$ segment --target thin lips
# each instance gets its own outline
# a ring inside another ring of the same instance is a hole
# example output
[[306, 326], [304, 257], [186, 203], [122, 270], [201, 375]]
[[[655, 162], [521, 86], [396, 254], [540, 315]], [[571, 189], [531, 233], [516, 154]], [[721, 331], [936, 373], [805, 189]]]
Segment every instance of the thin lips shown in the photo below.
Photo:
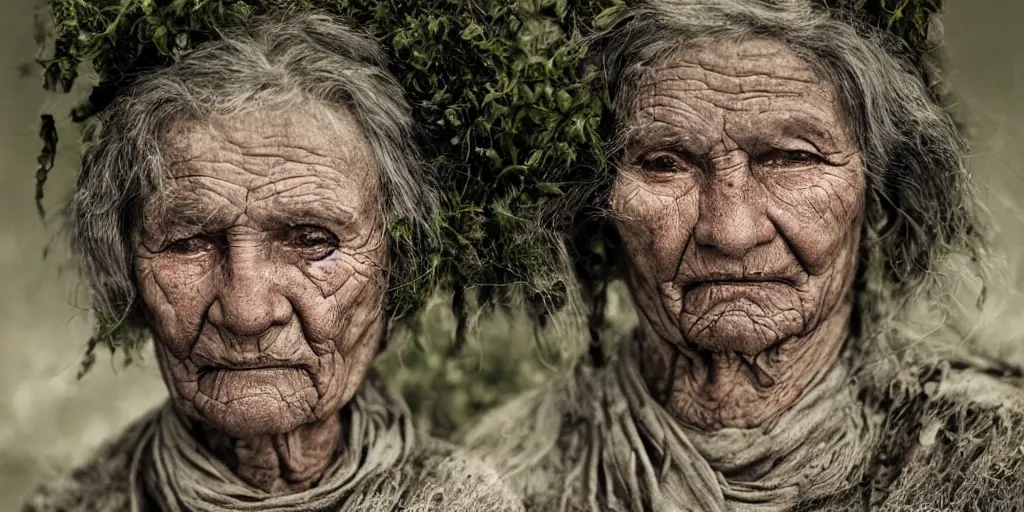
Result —
[[698, 278], [689, 281], [694, 285], [712, 283], [718, 284], [735, 283], [739, 283], [743, 284], [750, 283], [754, 283], [775, 282], [785, 284], [789, 284], [793, 281], [786, 277], [750, 277], [724, 276], [722, 277]]
[[203, 373], [220, 370], [257, 370], [290, 369], [311, 370], [317, 366], [318, 361], [308, 355], [296, 354], [292, 357], [275, 357], [269, 354], [252, 350], [226, 350], [213, 353], [209, 350], [193, 350], [192, 359], [197, 368], [197, 373]]
[[722, 285], [748, 285], [757, 284], [774, 283], [792, 286], [794, 284], [794, 280], [788, 277], [780, 276], [716, 276], [712, 277], [706, 277], [696, 278], [688, 280], [684, 286], [685, 292], [700, 286], [713, 284]]
[[264, 362], [259, 363], [253, 362], [249, 363], [235, 362], [219, 362], [216, 364], [211, 364], [203, 365], [198, 368], [198, 373], [203, 374], [208, 372], [225, 370], [230, 371], [265, 370], [305, 369], [307, 365], [281, 362], [276, 362], [272, 363]]

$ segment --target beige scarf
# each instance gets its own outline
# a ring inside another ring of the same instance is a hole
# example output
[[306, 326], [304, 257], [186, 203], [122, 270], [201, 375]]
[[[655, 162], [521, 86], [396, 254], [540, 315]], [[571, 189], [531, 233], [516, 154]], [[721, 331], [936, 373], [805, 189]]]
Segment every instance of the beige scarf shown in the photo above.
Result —
[[879, 428], [880, 417], [866, 417], [863, 406], [858, 402], [845, 365], [841, 363], [811, 385], [793, 409], [787, 412], [771, 430], [728, 428], [708, 434], [691, 430], [677, 422], [648, 392], [638, 371], [637, 343], [626, 343], [621, 358], [615, 368], [596, 376], [593, 390], [580, 389], [580, 397], [591, 397], [588, 407], [597, 420], [585, 469], [579, 468], [586, 477], [584, 483], [593, 510], [638, 510], [718, 512], [731, 511], [767, 512], [789, 509], [798, 503], [843, 491], [860, 481]]
[[[383, 385], [370, 377], [345, 411], [349, 418], [347, 448], [327, 469], [318, 485], [306, 491], [281, 495], [273, 495], [251, 487], [238, 478], [228, 467], [195, 440], [188, 427], [168, 405], [156, 411], [133, 458], [131, 475], [142, 480], [133, 484], [132, 512], [144, 511], [141, 489], [145, 488], [163, 511], [217, 512], [225, 510], [266, 512], [338, 510], [351, 501], [361, 501], [361, 510], [377, 510], [368, 494], [388, 493], [387, 489], [364, 490], [364, 486], [379, 487], [376, 476], [384, 476], [390, 478], [391, 494], [399, 495], [404, 488], [397, 472], [388, 471], [401, 466], [414, 446], [414, 435], [409, 413], [403, 401], [389, 393]], [[380, 509], [389, 509], [395, 500], [385, 499]]]

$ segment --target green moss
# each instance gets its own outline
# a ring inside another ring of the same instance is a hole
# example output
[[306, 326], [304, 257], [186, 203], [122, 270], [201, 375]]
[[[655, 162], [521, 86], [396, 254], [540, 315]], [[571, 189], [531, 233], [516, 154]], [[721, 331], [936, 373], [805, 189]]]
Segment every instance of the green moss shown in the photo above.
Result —
[[[529, 0], [468, 3], [450, 0], [310, 0], [302, 5], [341, 15], [378, 37], [393, 54], [394, 72], [405, 87], [425, 137], [427, 156], [441, 172], [441, 186], [447, 202], [438, 223], [442, 241], [431, 256], [430, 279], [419, 279], [414, 286], [399, 286], [389, 298], [392, 311], [414, 312], [437, 286], [454, 291], [460, 300], [468, 289], [478, 294], [483, 304], [507, 303], [515, 293], [526, 295], [540, 318], [564, 302], [565, 287], [553, 262], [551, 241], [537, 235], [536, 221], [547, 202], [562, 195], [561, 188], [580, 164], [596, 170], [603, 167], [597, 130], [603, 103], [589, 85], [593, 77], [580, 72], [586, 48], [567, 44], [607, 9], [622, 5], [618, 0], [595, 0], [570, 4], [565, 0]], [[169, 64], [185, 50], [213, 36], [215, 27], [226, 27], [267, 11], [271, 2], [219, 0], [50, 0], [57, 38], [53, 58], [45, 63], [44, 86], [51, 90], [70, 91], [81, 63], [90, 63], [100, 79], [87, 100], [76, 108], [71, 118], [82, 123], [107, 106], [136, 72]], [[39, 197], [56, 147], [56, 130], [47, 129], [39, 179]], [[405, 250], [413, 250], [407, 225], [396, 225], [392, 239], [410, 242]]]
[[376, 361], [376, 366], [387, 378], [389, 383], [406, 398], [419, 429], [441, 437], [448, 437], [461, 426], [471, 423], [475, 417], [521, 391], [540, 384], [562, 366], [557, 354], [540, 352], [536, 337], [542, 334], [528, 323], [512, 315], [498, 314], [479, 327], [479, 336], [472, 337], [458, 353], [452, 354], [450, 341], [457, 327], [456, 320], [444, 303], [433, 303], [434, 307], [425, 308], [411, 329], [403, 329], [392, 346]]
[[821, 0], [823, 4], [831, 8], [840, 8], [853, 13], [867, 24], [889, 32], [895, 35], [907, 44], [907, 57], [919, 66], [921, 57], [930, 52], [928, 37], [929, 21], [942, 10], [943, 0]]
[[[439, 170], [446, 203], [437, 223], [442, 242], [431, 250], [427, 277], [393, 290], [390, 309], [414, 317], [437, 287], [453, 292], [457, 321], [452, 331], [419, 331], [420, 351], [400, 364], [388, 358], [382, 364], [415, 395], [415, 388], [467, 395], [438, 405], [444, 410], [439, 425], [458, 424], [472, 412], [497, 401], [507, 387], [524, 386], [539, 369], [535, 363], [502, 364], [506, 360], [530, 355], [520, 346], [475, 367], [481, 386], [465, 386], [459, 376], [473, 361], [472, 355], [449, 362], [451, 348], [428, 338], [455, 336], [459, 347], [466, 332], [464, 321], [471, 308], [510, 302], [515, 294], [525, 297], [536, 320], [542, 321], [565, 302], [565, 290], [551, 241], [539, 235], [537, 225], [544, 213], [584, 173], [606, 172], [599, 127], [606, 109], [603, 92], [593, 86], [597, 77], [582, 65], [588, 48], [574, 43], [591, 30], [607, 23], [626, 5], [624, 0], [302, 0], [292, 3], [339, 14], [376, 36], [392, 53], [393, 71], [406, 89], [425, 139], [425, 154]], [[44, 86], [49, 90], [69, 92], [82, 64], [91, 64], [99, 79], [87, 100], [73, 110], [72, 119], [81, 124], [106, 107], [136, 72], [169, 64], [189, 48], [214, 36], [214, 29], [239, 23], [282, 2], [253, 0], [49, 0], [56, 36], [54, 55], [44, 63]], [[928, 18], [940, 9], [940, 0], [821, 0], [831, 7], [851, 9], [868, 23], [888, 29], [921, 51]], [[581, 261], [578, 269], [590, 287], [585, 294], [600, 311], [611, 267], [601, 256], [609, 253], [598, 246], [588, 251], [593, 261]], [[144, 337], [101, 321], [85, 362], [98, 346], [132, 354]], [[44, 116], [37, 199], [42, 200], [43, 186], [57, 150], [57, 132], [50, 117]], [[391, 232], [399, 251], [416, 250], [409, 225], [398, 222]], [[604, 329], [599, 316], [589, 326], [594, 333]], [[436, 400], [413, 396], [413, 403], [434, 404]]]
[[479, 292], [484, 303], [508, 302], [512, 293], [528, 292], [540, 316], [546, 315], [549, 304], [562, 304], [565, 286], [560, 281], [549, 241], [537, 235], [536, 221], [547, 202], [562, 195], [560, 187], [580, 164], [602, 167], [598, 128], [603, 104], [589, 86], [593, 77], [579, 72], [586, 48], [567, 44], [577, 34], [576, 27], [592, 26], [592, 18], [618, 3], [613, 0], [568, 3], [564, 0], [529, 0], [468, 3], [448, 0], [406, 1], [349, 0], [320, 6], [340, 13], [378, 37], [393, 54], [396, 74], [406, 89], [427, 142], [426, 153], [439, 170], [447, 208], [441, 223], [443, 243], [437, 256], [439, 285], [455, 291], [456, 306], [464, 306], [464, 289]]
[[146, 332], [136, 328], [128, 327], [118, 319], [107, 317], [99, 314], [96, 319], [96, 324], [93, 336], [88, 340], [85, 354], [82, 359], [78, 373], [78, 378], [81, 379], [95, 364], [97, 348], [105, 348], [109, 350], [112, 356], [120, 349], [123, 359], [123, 364], [128, 365], [139, 356], [140, 350], [147, 336]]

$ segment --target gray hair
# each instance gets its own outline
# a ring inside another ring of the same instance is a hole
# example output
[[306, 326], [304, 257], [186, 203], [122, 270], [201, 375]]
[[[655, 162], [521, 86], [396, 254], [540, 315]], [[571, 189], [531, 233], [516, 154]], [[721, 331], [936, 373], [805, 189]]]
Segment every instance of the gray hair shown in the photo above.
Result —
[[[389, 292], [418, 278], [422, 243], [429, 238], [437, 204], [436, 185], [429, 168], [421, 166], [411, 111], [401, 87], [387, 70], [383, 49], [369, 37], [358, 34], [328, 15], [305, 12], [281, 12], [270, 16], [253, 17], [244, 25], [221, 32], [216, 39], [199, 45], [170, 66], [142, 74], [100, 114], [85, 136], [86, 144], [76, 189], [66, 209], [70, 245], [90, 290], [92, 305], [103, 323], [145, 329], [138, 304], [131, 239], [144, 200], [160, 192], [166, 169], [161, 157], [160, 136], [168, 122], [180, 119], [204, 120], [215, 115], [230, 115], [271, 106], [290, 106], [313, 102], [353, 114], [370, 143], [380, 177], [382, 217], [388, 234], [391, 259]], [[402, 307], [388, 295], [391, 314], [400, 314]]]
[[[623, 122], [634, 110], [638, 87], [661, 60], [688, 46], [706, 44], [725, 38], [766, 37], [782, 42], [810, 64], [822, 78], [834, 86], [840, 105], [850, 122], [861, 152], [867, 179], [866, 206], [859, 275], [856, 286], [858, 311], [854, 322], [863, 335], [884, 324], [883, 316], [893, 317], [912, 297], [945, 295], [939, 276], [941, 264], [951, 256], [966, 255], [978, 276], [984, 276], [987, 244], [979, 217], [981, 211], [966, 164], [968, 148], [965, 138], [928, 79], [929, 70], [916, 68], [905, 58], [910, 54], [904, 43], [872, 27], [860, 25], [847, 11], [825, 8], [813, 0], [646, 0], [632, 6], [616, 25], [597, 37], [597, 57], [606, 79], [614, 116], [612, 162], [622, 149]], [[603, 183], [595, 186], [598, 204], [607, 204], [607, 192], [612, 176], [602, 176]], [[613, 244], [615, 235], [604, 229]]]

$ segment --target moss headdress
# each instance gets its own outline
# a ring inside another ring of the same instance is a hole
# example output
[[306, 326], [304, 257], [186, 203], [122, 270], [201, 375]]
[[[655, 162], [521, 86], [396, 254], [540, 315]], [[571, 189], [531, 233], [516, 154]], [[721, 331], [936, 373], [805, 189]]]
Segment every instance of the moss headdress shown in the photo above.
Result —
[[[456, 314], [464, 319], [473, 305], [466, 294], [472, 290], [477, 305], [493, 305], [521, 295], [539, 322], [564, 304], [567, 294], [559, 242], [537, 228], [545, 213], [574, 182], [592, 182], [581, 174], [606, 172], [600, 133], [606, 102], [595, 72], [586, 66], [587, 46], [579, 43], [588, 33], [606, 26], [629, 3], [622, 0], [303, 0], [292, 2], [263, 0], [48, 0], [55, 38], [52, 56], [43, 61], [45, 88], [69, 92], [82, 64], [90, 64], [99, 78], [88, 98], [70, 113], [72, 121], [82, 124], [104, 109], [138, 72], [166, 65], [198, 43], [213, 37], [217, 29], [244, 22], [248, 17], [281, 8], [315, 8], [342, 16], [377, 37], [392, 54], [392, 70], [406, 89], [425, 138], [425, 154], [440, 171], [446, 204], [439, 220], [443, 242], [433, 250], [434, 282], [401, 297], [405, 311], [416, 311], [436, 285], [453, 292]], [[927, 33], [930, 18], [941, 9], [941, 0], [821, 0], [827, 7], [841, 9], [867, 24], [882, 27], [906, 41], [909, 55], [921, 56], [928, 52]], [[37, 175], [37, 201], [42, 202], [43, 186], [58, 148], [54, 117], [43, 114], [41, 133], [44, 143]], [[592, 299], [598, 301], [607, 279], [602, 262], [577, 262]], [[126, 342], [103, 326], [91, 345], [117, 346]]]

